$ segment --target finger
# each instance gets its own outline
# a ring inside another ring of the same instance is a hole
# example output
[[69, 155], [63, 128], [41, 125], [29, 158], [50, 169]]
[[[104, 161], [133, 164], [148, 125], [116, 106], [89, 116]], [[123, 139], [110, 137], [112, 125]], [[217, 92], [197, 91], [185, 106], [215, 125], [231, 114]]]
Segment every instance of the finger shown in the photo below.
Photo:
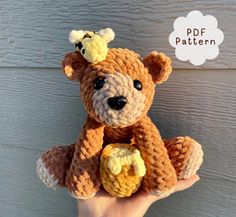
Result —
[[158, 200], [163, 199], [167, 197], [173, 193], [176, 192], [188, 189], [189, 188], [195, 184], [196, 182], [200, 180], [200, 177], [198, 175], [194, 175], [188, 179], [178, 181], [175, 189], [174, 192], [167, 193], [159, 196], [156, 196], [152, 194], [145, 192], [139, 192], [139, 194], [137, 194], [137, 197], [140, 199], [138, 200], [142, 200], [146, 202], [152, 203]]

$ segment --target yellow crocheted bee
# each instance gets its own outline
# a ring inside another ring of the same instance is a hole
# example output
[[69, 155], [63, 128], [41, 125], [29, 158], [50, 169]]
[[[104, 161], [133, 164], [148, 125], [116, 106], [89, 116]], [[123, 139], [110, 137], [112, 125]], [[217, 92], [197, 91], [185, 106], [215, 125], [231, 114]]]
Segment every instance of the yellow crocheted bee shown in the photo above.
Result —
[[107, 44], [114, 39], [115, 35], [115, 34], [112, 29], [108, 28], [101, 30], [97, 32], [93, 31], [73, 30], [70, 33], [69, 37], [69, 41], [75, 45], [85, 59], [90, 63], [94, 64], [99, 62], [105, 60], [108, 52], [108, 49]]
[[100, 159], [100, 176], [103, 186], [108, 192], [114, 196], [121, 197], [126, 197], [130, 196], [137, 191], [141, 183], [142, 177], [145, 175], [146, 171], [145, 165], [143, 160], [141, 157], [139, 150], [129, 144], [122, 144], [118, 143], [116, 144], [110, 144], [105, 147], [102, 152]]

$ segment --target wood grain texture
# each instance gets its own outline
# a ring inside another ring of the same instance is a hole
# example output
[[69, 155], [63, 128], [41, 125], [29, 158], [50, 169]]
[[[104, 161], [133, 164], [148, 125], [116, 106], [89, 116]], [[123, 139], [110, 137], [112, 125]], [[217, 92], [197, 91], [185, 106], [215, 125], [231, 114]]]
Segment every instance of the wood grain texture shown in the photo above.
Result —
[[[75, 141], [86, 114], [79, 99], [79, 87], [77, 83], [68, 81], [59, 69], [15, 68], [0, 68], [0, 75], [0, 139], [0, 175], [0, 217], [57, 216], [61, 217], [68, 216], [75, 216], [75, 201], [69, 197], [66, 191], [55, 192], [46, 188], [37, 177], [35, 170], [35, 162], [41, 152], [55, 144], [66, 144]], [[236, 212], [236, 159], [235, 155], [236, 151], [236, 109], [236, 92], [235, 85], [236, 81], [235, 70], [174, 70], [173, 74], [166, 83], [156, 88], [156, 96], [150, 114], [164, 137], [170, 137], [178, 135], [189, 135], [201, 142], [205, 153], [204, 164], [200, 172], [201, 180], [197, 185], [187, 191], [179, 193], [153, 205], [146, 216], [151, 217], [158, 216], [179, 216], [184, 217], [195, 216], [208, 217], [219, 216], [234, 217]]]
[[0, 135], [2, 144], [7, 145], [9, 143], [17, 147], [24, 147], [30, 149], [43, 150], [53, 144], [71, 143], [75, 141], [77, 135], [80, 128], [82, 127], [85, 115], [82, 104], [79, 99], [79, 87], [78, 83], [68, 81], [59, 68], [58, 70], [37, 69], [28, 69], [1, 69], [0, 90], [0, 102], [2, 103], [0, 117], [1, 115]]
[[0, 0], [0, 11], [1, 15], [0, 24], [1, 31], [0, 36], [0, 66], [23, 67], [58, 67], [59, 63], [65, 52], [74, 50], [74, 47], [67, 41], [69, 31], [73, 29], [93, 29], [98, 30], [105, 27], [112, 27], [116, 33], [116, 40], [110, 44], [114, 47], [127, 47], [141, 53], [144, 57], [150, 50], [156, 50], [165, 52], [173, 58], [175, 68], [195, 68], [189, 63], [176, 60], [174, 53], [174, 49], [169, 44], [168, 39], [169, 35], [173, 30], [173, 23], [176, 18], [180, 16], [186, 16], [189, 11], [199, 9], [204, 15], [209, 14], [213, 15], [218, 19], [219, 27], [223, 30], [225, 37], [223, 44], [220, 47], [220, 53], [216, 60], [206, 62], [201, 68], [236, 68], [235, 58], [236, 60], [236, 43], [235, 39], [236, 31], [235, 25], [236, 19], [236, 2], [231, 0], [213, 0], [205, 1], [199, 0], [159, 1], [153, 0], [149, 1], [141, 0], [136, 1], [130, 0], [113, 1], [105, 0], [79, 1], [73, 0], [69, 1], [57, 0], [24, 0], [20, 1], [16, 0]]

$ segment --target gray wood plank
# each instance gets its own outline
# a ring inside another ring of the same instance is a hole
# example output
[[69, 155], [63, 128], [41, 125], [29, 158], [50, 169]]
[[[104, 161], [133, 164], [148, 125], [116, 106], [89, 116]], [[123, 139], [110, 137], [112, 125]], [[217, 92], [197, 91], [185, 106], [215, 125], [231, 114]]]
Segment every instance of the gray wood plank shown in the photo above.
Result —
[[1, 165], [0, 172], [1, 176], [0, 183], [0, 217], [14, 217], [18, 216], [31, 217], [52, 216], [67, 217], [69, 212], [71, 216], [76, 216], [76, 201], [69, 196], [66, 190], [53, 191], [46, 188], [41, 182], [37, 176], [35, 168], [37, 159], [39, 156], [40, 152], [26, 149], [0, 145], [0, 153]]
[[25, 147], [31, 149], [43, 150], [53, 144], [68, 143], [74, 142], [86, 116], [80, 101], [79, 92], [79, 87], [78, 83], [68, 81], [60, 70], [34, 69], [1, 69], [0, 78], [0, 100], [1, 104], [0, 111], [0, 117], [1, 121], [0, 128], [0, 137], [2, 138], [0, 143], [6, 145], [10, 144], [18, 147]]
[[116, 1], [79, 1], [74, 0], [70, 1], [36, 0], [38, 1], [24, 0], [20, 1], [16, 0], [1, 0], [0, 5], [0, 11], [1, 15], [0, 24], [1, 31], [0, 36], [0, 66], [22, 67], [58, 67], [59, 63], [65, 52], [75, 49], [67, 40], [69, 31], [74, 28], [85, 29], [93, 29], [97, 30], [109, 26], [113, 28], [117, 35], [115, 41], [110, 45], [113, 47], [127, 47], [138, 52], [143, 56], [152, 50], [157, 50], [165, 52], [173, 58], [175, 68], [194, 68], [190, 63], [178, 61], [174, 56], [174, 49], [169, 44], [168, 39], [169, 35], [173, 30], [173, 23], [176, 18], [180, 16], [185, 16], [191, 10], [199, 10], [204, 14], [210, 14], [215, 16], [218, 20], [219, 26], [223, 31], [225, 35], [225, 39], [222, 45], [220, 45], [220, 54], [218, 58], [212, 61], [208, 61], [202, 68], [236, 68], [235, 57], [236, 43], [234, 39], [236, 34], [235, 24], [236, 18], [236, 2], [228, 0], [222, 1], [218, 0], [200, 1], [202, 0], [190, 1], [186, 0], [176, 1], [160, 1], [152, 0], [147, 2], [143, 0], [137, 1], [128, 0]]

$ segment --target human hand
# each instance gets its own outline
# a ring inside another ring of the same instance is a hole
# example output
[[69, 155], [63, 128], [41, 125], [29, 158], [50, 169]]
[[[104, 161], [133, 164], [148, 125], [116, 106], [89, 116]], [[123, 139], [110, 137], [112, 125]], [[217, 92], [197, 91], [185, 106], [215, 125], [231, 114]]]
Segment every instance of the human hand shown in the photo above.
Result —
[[[79, 217], [122, 217], [143, 217], [146, 212], [152, 203], [163, 198], [168, 197], [171, 193], [167, 195], [161, 196], [155, 196], [143, 191], [139, 191], [132, 196], [128, 198], [120, 198], [114, 197], [109, 194], [103, 190], [100, 190], [96, 195], [96, 196], [90, 199], [84, 200], [78, 200]], [[198, 175], [195, 175], [190, 178], [185, 180], [181, 180], [177, 182], [177, 184], [173, 193], [176, 192], [185, 190], [189, 188], [193, 185], [200, 179]]]

